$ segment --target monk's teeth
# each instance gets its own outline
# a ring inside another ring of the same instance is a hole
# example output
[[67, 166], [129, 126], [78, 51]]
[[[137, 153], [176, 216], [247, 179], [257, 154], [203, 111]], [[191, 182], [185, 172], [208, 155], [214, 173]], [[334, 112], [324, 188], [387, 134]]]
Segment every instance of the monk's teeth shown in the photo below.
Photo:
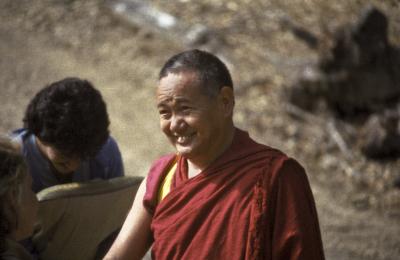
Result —
[[180, 136], [177, 138], [177, 142], [179, 143], [183, 143], [187, 142], [190, 138], [189, 136]]

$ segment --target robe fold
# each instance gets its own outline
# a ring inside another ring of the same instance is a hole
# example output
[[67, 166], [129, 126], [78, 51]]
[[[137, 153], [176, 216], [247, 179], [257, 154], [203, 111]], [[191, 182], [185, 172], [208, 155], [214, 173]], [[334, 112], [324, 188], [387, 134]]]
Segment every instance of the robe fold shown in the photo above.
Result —
[[[173, 155], [164, 156], [154, 163], [147, 178], [146, 191], [143, 202], [145, 207], [153, 216], [151, 225], [154, 241], [152, 249], [152, 259], [230, 259], [280, 259], [284, 260], [297, 259], [317, 260], [324, 259], [323, 250], [316, 209], [313, 196], [304, 169], [294, 160], [279, 151], [253, 141], [246, 132], [236, 129], [232, 144], [222, 155], [198, 175], [192, 178], [187, 177], [187, 163], [184, 157]], [[173, 177], [171, 189], [162, 201], [158, 202], [158, 191], [166, 174], [175, 162], [179, 165]]]

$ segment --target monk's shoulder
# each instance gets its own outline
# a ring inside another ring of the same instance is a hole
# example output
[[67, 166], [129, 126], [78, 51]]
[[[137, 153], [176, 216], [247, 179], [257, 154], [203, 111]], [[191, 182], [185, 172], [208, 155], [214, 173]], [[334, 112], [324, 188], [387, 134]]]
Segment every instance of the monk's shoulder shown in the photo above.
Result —
[[164, 178], [166, 174], [168, 169], [171, 165], [171, 164], [175, 162], [176, 156], [176, 154], [170, 154], [163, 156], [158, 159], [154, 161], [148, 173], [147, 178], [147, 183], [146, 187], [149, 192], [153, 192], [153, 190], [158, 190], [158, 187], [161, 182]]
[[267, 175], [271, 182], [293, 180], [307, 179], [306, 171], [300, 163], [295, 159], [289, 156], [283, 152], [277, 149], [269, 147], [266, 147], [264, 152], [265, 156], [264, 163], [265, 167], [264, 168], [264, 174]]
[[280, 150], [266, 145], [262, 145], [263, 147], [262, 153], [263, 155], [264, 170], [265, 174], [272, 175], [275, 177], [279, 177], [282, 175], [286, 177], [293, 175], [304, 175], [305, 171], [301, 164], [295, 159], [289, 156]]
[[271, 164], [276, 164], [278, 163], [286, 160], [290, 158], [285, 154], [285, 153], [280, 150], [276, 148], [271, 147], [267, 145], [259, 144], [260, 149], [260, 153], [264, 156], [262, 157]]
[[150, 211], [148, 212], [154, 212], [155, 207], [157, 204], [158, 193], [159, 187], [167, 172], [168, 167], [175, 161], [176, 154], [170, 154], [161, 157], [155, 161], [153, 163], [150, 169], [146, 178], [146, 189], [144, 197], [144, 203], [145, 207]]

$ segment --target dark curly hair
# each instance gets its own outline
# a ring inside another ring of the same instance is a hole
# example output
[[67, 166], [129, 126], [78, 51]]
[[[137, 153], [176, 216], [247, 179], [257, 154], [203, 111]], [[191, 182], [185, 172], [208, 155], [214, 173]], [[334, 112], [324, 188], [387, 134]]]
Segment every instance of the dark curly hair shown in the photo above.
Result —
[[182, 52], [171, 57], [164, 65], [159, 74], [159, 79], [162, 79], [170, 73], [193, 72], [197, 74], [197, 78], [199, 82], [199, 86], [203, 88], [205, 94], [214, 98], [219, 92], [222, 87], [228, 87], [233, 88], [233, 83], [228, 69], [224, 63], [216, 56], [208, 52], [195, 49]]
[[5, 249], [5, 245], [4, 245], [6, 237], [10, 235], [18, 226], [17, 205], [21, 191], [21, 186], [27, 171], [27, 168], [16, 144], [12, 143], [10, 139], [0, 135], [0, 253]]
[[58, 150], [66, 155], [73, 155], [82, 158], [92, 157], [98, 152], [109, 136], [109, 120], [105, 103], [99, 91], [95, 89], [89, 81], [76, 78], [66, 78], [62, 80], [52, 83], [44, 88], [36, 94], [27, 107], [23, 121], [26, 129], [42, 141], [51, 145]]

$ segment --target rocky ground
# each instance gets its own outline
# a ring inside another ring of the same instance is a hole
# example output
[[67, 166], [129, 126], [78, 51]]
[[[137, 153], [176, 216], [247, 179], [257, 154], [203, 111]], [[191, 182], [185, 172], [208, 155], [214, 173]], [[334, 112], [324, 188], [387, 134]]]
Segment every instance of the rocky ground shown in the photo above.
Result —
[[[305, 65], [315, 62], [317, 55], [290, 33], [282, 29], [281, 18], [289, 19], [323, 37], [325, 33], [340, 24], [353, 21], [363, 6], [371, 1], [325, 1], [321, 0], [263, 1], [238, 0], [234, 1], [201, 0], [160, 1], [155, 0], [147, 2], [177, 17], [186, 25], [204, 24], [218, 36], [218, 42], [210, 47], [222, 56], [230, 65], [236, 84], [237, 103], [235, 121], [240, 127], [248, 130], [253, 137], [262, 142], [281, 149], [299, 160], [307, 168], [316, 200], [327, 259], [396, 259], [400, 254], [400, 190], [393, 185], [393, 180], [399, 176], [398, 161], [380, 163], [366, 160], [356, 149], [352, 149], [353, 143], [347, 140], [352, 156], [347, 156], [339, 149], [334, 132], [352, 131], [345, 123], [332, 118], [327, 112], [295, 116], [285, 101], [285, 89], [294, 82]], [[107, 103], [112, 124], [111, 130], [120, 145], [128, 174], [144, 176], [152, 160], [171, 149], [159, 130], [154, 100], [154, 93], [159, 68], [168, 57], [188, 47], [174, 32], [157, 32], [150, 26], [129, 23], [112, 13], [104, 1], [42, 0], [0, 0], [0, 96], [1, 102], [0, 119], [0, 131], [7, 132], [20, 126], [25, 106], [35, 92], [49, 82], [68, 76], [77, 76], [91, 80], [101, 91]], [[400, 46], [400, 5], [396, 0], [380, 1], [374, 1], [390, 18], [390, 40]]]

